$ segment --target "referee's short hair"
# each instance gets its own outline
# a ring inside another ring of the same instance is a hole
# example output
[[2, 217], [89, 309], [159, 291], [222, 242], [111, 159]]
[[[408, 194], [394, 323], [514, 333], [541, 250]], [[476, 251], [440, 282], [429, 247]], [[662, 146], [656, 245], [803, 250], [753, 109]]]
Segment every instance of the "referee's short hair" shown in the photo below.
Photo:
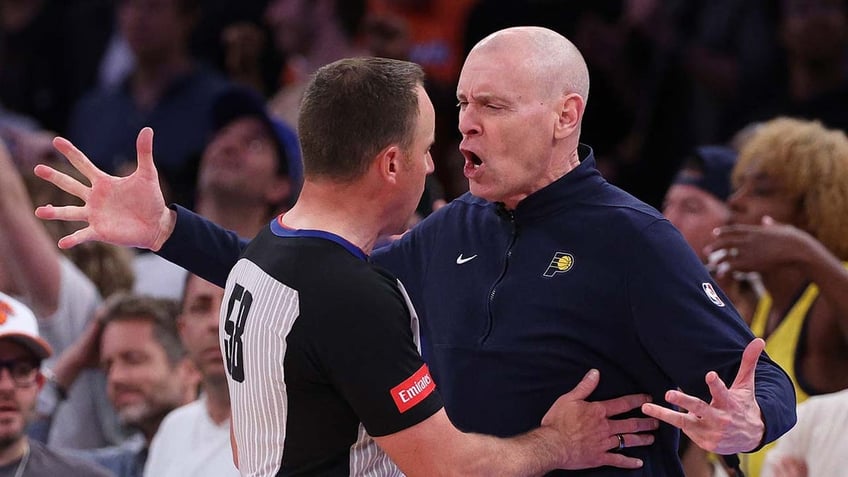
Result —
[[340, 59], [319, 69], [308, 86], [302, 101], [298, 124], [305, 177], [323, 177], [338, 181], [352, 180], [363, 175], [372, 159], [382, 150], [393, 143], [407, 149], [411, 146], [419, 113], [419, 107], [416, 87], [423, 84], [424, 74], [419, 65], [405, 61], [372, 57]]

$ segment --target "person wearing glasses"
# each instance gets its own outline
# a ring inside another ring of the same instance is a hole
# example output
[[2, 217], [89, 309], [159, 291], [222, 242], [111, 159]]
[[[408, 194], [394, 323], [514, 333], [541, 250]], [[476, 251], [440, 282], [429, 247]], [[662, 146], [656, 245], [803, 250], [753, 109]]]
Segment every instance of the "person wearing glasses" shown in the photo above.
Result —
[[59, 475], [66, 477], [110, 477], [110, 473], [98, 465], [55, 452], [37, 441], [29, 439], [25, 433], [27, 423], [34, 413], [38, 393], [45, 382], [45, 377], [40, 371], [41, 362], [52, 354], [52, 349], [39, 335], [35, 316], [27, 307], [7, 295], [0, 293], [0, 477], [51, 477]]

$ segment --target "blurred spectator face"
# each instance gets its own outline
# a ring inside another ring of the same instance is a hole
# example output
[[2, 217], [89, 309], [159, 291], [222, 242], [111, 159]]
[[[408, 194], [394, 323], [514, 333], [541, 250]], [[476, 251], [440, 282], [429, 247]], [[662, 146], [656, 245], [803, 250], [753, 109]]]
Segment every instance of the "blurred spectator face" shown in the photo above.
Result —
[[183, 404], [189, 380], [183, 363], [171, 364], [165, 350], [154, 337], [154, 324], [143, 316], [138, 319], [124, 319], [107, 323], [101, 338], [101, 363], [107, 377], [107, 394], [122, 424], [137, 427], [152, 419], [161, 419], [170, 411]]
[[772, 217], [775, 221], [801, 226], [801, 208], [802, 198], [789, 195], [782, 186], [779, 180], [764, 173], [754, 166], [741, 175], [738, 187], [728, 199], [728, 203], [730, 210], [730, 222], [736, 224], [760, 225], [764, 215]]
[[669, 189], [666, 195], [663, 206], [663, 213], [670, 222], [681, 232], [685, 239], [702, 260], [707, 261], [703, 249], [714, 240], [712, 230], [727, 223], [729, 215], [728, 207], [715, 196], [693, 185], [687, 184], [673, 184]]
[[196, 276], [190, 276], [186, 284], [182, 311], [178, 321], [180, 336], [184, 346], [193, 362], [205, 379], [225, 379], [225, 372], [219, 340], [219, 314], [224, 292], [222, 288], [216, 286]]
[[308, 52], [318, 26], [320, 17], [323, 11], [327, 15], [326, 10], [329, 2], [322, 0], [271, 0], [268, 4], [265, 11], [265, 21], [273, 32], [275, 45], [278, 50], [286, 55], [301, 54]]
[[182, 47], [186, 45], [189, 37], [193, 21], [192, 16], [181, 8], [181, 0], [120, 0], [118, 10], [118, 19], [121, 31], [135, 55], [141, 59], [152, 58], [158, 58], [173, 51], [177, 47]]
[[277, 174], [280, 158], [274, 138], [264, 123], [256, 117], [243, 117], [234, 120], [217, 132], [204, 150], [198, 175], [198, 188], [204, 193], [220, 193], [232, 197], [242, 197], [271, 204], [280, 203], [288, 194], [288, 179]]
[[841, 61], [843, 52], [848, 38], [848, 11], [845, 0], [783, 0], [783, 19], [782, 30], [784, 43], [792, 56], [804, 58], [810, 61]]
[[23, 436], [26, 424], [34, 411], [37, 395], [43, 381], [43, 377], [38, 372], [40, 362], [29, 349], [10, 339], [0, 339], [0, 452], [15, 443]]

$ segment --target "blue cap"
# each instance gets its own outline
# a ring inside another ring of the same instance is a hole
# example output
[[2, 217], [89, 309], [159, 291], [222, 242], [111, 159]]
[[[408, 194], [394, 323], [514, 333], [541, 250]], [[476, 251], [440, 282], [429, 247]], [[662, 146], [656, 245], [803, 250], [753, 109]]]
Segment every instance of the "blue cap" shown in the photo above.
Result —
[[260, 119], [271, 131], [278, 150], [278, 157], [280, 158], [279, 173], [287, 175], [292, 183], [292, 201], [297, 197], [303, 180], [303, 167], [298, 139], [294, 130], [282, 121], [270, 115], [266, 107], [264, 98], [253, 90], [245, 87], [234, 86], [227, 89], [215, 99], [212, 110], [212, 129], [216, 132], [236, 119], [244, 117], [254, 117]]
[[691, 155], [687, 157], [672, 184], [686, 184], [695, 186], [711, 194], [723, 202], [729, 197], [731, 189], [730, 178], [732, 170], [736, 162], [737, 154], [734, 150], [724, 146], [710, 146], [698, 146]]

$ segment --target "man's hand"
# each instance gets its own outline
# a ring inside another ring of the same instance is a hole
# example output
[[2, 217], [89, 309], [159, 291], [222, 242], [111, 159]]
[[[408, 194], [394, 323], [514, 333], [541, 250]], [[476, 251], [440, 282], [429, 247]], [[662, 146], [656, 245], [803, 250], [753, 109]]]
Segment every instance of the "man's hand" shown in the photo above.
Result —
[[69, 248], [87, 241], [100, 241], [122, 246], [137, 247], [158, 250], [173, 231], [177, 215], [165, 205], [152, 155], [153, 141], [153, 130], [145, 127], [139, 134], [137, 140], [137, 170], [128, 177], [110, 176], [93, 165], [89, 159], [68, 140], [58, 137], [53, 140], [54, 147], [68, 159], [74, 167], [86, 177], [91, 185], [86, 185], [46, 165], [37, 165], [34, 171], [36, 175], [84, 201], [84, 206], [67, 206], [55, 207], [50, 204], [36, 208], [36, 216], [43, 219], [87, 222], [88, 226], [60, 239], [59, 248]]
[[643, 394], [630, 395], [604, 401], [592, 402], [585, 401], [598, 385], [600, 379], [598, 370], [591, 370], [574, 389], [558, 398], [542, 419], [542, 427], [556, 432], [555, 445], [559, 454], [565, 453], [560, 469], [580, 469], [607, 466], [626, 468], [638, 468], [642, 466], [642, 461], [616, 452], [622, 441], [624, 447], [644, 446], [654, 443], [654, 436], [643, 432], [656, 430], [659, 424], [655, 419], [643, 418], [611, 419], [612, 417], [637, 408], [650, 400], [650, 396]]
[[761, 443], [765, 429], [758, 404], [755, 397], [755, 368], [766, 343], [757, 337], [744, 350], [739, 370], [733, 383], [729, 389], [714, 371], [707, 372], [706, 379], [712, 398], [709, 404], [697, 398], [675, 390], [667, 391], [666, 400], [685, 411], [679, 412], [651, 403], [642, 404], [642, 409], [645, 414], [656, 418], [681, 429], [693, 442], [703, 449], [720, 454], [728, 454], [751, 451]]

